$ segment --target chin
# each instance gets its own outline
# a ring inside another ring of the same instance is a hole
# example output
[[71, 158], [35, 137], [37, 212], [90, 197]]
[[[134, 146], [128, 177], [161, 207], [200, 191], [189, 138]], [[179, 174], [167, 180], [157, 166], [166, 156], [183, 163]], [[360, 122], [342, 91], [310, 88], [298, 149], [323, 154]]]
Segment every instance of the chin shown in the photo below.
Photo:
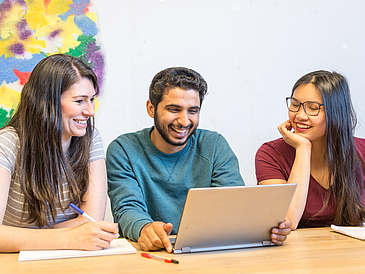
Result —
[[71, 136], [75, 137], [83, 137], [86, 133], [86, 131], [81, 133], [76, 133]]
[[295, 132], [296, 134], [305, 138], [309, 140], [310, 141], [312, 141], [312, 138], [305, 133], [299, 133]]

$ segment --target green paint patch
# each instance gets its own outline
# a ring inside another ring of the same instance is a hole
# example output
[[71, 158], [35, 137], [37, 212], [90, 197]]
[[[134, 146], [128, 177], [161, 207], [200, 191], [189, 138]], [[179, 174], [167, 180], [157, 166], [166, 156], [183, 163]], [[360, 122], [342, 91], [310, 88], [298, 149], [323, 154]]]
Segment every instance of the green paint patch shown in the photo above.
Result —
[[[89, 48], [90, 44], [96, 44], [96, 40], [93, 36], [89, 35], [89, 36], [84, 35], [80, 35], [77, 40], [77, 41], [81, 42], [80, 43], [76, 48], [72, 49], [65, 53], [74, 57], [78, 58], [88, 65], [92, 68], [96, 66], [86, 57], [90, 50]], [[97, 51], [101, 49], [101, 47], [95, 45], [95, 47], [93, 47], [91, 52]]]
[[[92, 36], [80, 35], [77, 40], [78, 41], [81, 43], [75, 48], [71, 50], [65, 54], [71, 55], [75, 57], [79, 57], [83, 55], [88, 52], [88, 45], [92, 43], [96, 43], [96, 39]], [[97, 47], [96, 50], [100, 49], [100, 47]]]
[[0, 128], [4, 126], [5, 126], [13, 112], [13, 109], [12, 109], [9, 111], [1, 107], [0, 108]]

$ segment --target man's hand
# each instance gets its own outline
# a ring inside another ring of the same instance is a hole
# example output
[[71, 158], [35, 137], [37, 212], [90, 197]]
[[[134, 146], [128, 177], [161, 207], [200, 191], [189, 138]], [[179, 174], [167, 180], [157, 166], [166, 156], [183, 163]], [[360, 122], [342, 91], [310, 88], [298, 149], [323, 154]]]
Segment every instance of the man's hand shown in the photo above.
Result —
[[173, 226], [171, 223], [165, 223], [157, 221], [158, 222], [149, 223], [142, 228], [138, 242], [142, 250], [147, 251], [154, 250], [158, 250], [164, 248], [170, 253], [172, 252], [172, 246], [168, 236], [171, 233]]
[[278, 228], [273, 228], [272, 231], [271, 238], [273, 243], [277, 245], [283, 245], [283, 243], [291, 232], [290, 225], [291, 227], [292, 223], [290, 219], [286, 217], [284, 221], [285, 222], [280, 223]]

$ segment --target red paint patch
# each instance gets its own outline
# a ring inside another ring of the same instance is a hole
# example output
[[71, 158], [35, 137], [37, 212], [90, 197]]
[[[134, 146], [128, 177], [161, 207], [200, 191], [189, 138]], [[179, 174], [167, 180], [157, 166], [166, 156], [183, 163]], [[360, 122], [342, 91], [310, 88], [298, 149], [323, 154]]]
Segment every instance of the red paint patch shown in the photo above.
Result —
[[86, 8], [84, 10], [84, 14], [88, 13], [89, 11], [89, 7], [93, 6], [92, 5], [91, 1], [89, 4], [87, 4]]
[[46, 9], [47, 9], [49, 4], [52, 0], [44, 0], [43, 4]]
[[17, 76], [20, 81], [20, 84], [24, 86], [25, 84], [28, 80], [31, 73], [32, 72], [26, 71], [28, 72], [22, 72], [16, 69], [13, 70], [13, 71], [16, 76]]

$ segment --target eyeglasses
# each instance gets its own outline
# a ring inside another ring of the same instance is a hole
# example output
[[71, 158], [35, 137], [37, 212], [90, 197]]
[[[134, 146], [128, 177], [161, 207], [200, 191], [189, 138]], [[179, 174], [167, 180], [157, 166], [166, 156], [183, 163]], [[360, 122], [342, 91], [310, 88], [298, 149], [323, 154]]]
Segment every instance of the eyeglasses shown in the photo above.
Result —
[[298, 112], [300, 109], [301, 105], [303, 105], [304, 112], [308, 115], [311, 116], [316, 116], [319, 114], [321, 105], [322, 106], [324, 106], [324, 104], [316, 103], [318, 102], [307, 101], [303, 103], [296, 99], [295, 98], [287, 97], [286, 100], [287, 108], [292, 112]]

